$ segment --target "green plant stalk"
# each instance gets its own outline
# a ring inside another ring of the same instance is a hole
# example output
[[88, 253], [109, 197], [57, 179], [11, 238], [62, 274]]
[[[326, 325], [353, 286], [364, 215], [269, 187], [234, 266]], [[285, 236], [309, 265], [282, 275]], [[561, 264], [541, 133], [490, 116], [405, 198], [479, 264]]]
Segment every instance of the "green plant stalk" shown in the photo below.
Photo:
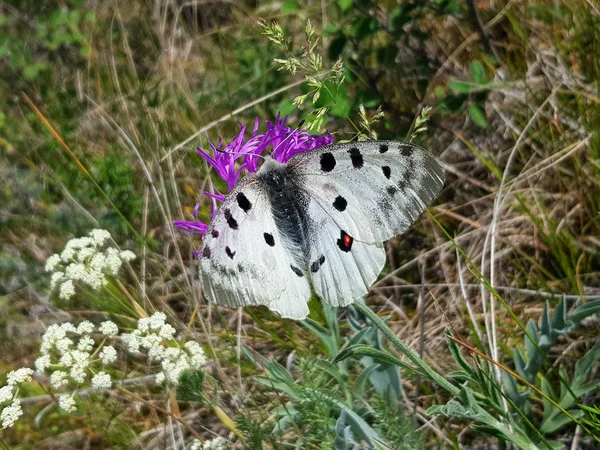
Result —
[[456, 396], [460, 393], [460, 389], [452, 384], [429, 366], [413, 351], [397, 337], [381, 318], [364, 303], [359, 301], [352, 304], [354, 307], [360, 311], [372, 321], [375, 326], [385, 335], [396, 349], [401, 353], [405, 355], [418, 367], [427, 375], [429, 379], [437, 384], [451, 394]]

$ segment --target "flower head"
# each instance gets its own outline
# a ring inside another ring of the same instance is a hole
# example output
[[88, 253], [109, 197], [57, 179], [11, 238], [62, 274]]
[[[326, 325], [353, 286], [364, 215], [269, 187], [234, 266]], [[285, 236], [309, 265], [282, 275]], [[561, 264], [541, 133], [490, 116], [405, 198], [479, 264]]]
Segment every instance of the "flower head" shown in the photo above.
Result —
[[[329, 132], [325, 135], [312, 135], [304, 131], [286, 126], [287, 116], [282, 118], [279, 114], [274, 123], [266, 120], [267, 132], [258, 134], [259, 122], [258, 117], [255, 121], [251, 137], [246, 140], [247, 127], [243, 124], [239, 134], [223, 148], [221, 138], [216, 146], [209, 141], [209, 145], [212, 151], [212, 156], [205, 150], [198, 148], [199, 153], [216, 171], [221, 178], [227, 182], [228, 190], [233, 189], [243, 171], [253, 173], [257, 172], [259, 158], [266, 150], [271, 149], [271, 157], [281, 163], [285, 163], [296, 154], [321, 147], [333, 143], [333, 137]], [[208, 224], [197, 221], [175, 221], [174, 225], [178, 228], [191, 233], [204, 234], [208, 228]], [[214, 201], [223, 201], [226, 196], [214, 188], [212, 192], [203, 192], [212, 199], [212, 213], [214, 216], [215, 206]], [[197, 218], [199, 203], [194, 210], [194, 218]]]
[[135, 254], [129, 250], [122, 251], [109, 247], [102, 249], [111, 236], [108, 231], [100, 229], [94, 229], [85, 237], [71, 239], [60, 254], [54, 254], [47, 259], [45, 267], [47, 272], [52, 272], [50, 286], [53, 291], [58, 286], [59, 297], [64, 300], [70, 299], [75, 293], [76, 283], [85, 284], [96, 290], [108, 284], [107, 275], [116, 276], [124, 261], [128, 262], [135, 259]]

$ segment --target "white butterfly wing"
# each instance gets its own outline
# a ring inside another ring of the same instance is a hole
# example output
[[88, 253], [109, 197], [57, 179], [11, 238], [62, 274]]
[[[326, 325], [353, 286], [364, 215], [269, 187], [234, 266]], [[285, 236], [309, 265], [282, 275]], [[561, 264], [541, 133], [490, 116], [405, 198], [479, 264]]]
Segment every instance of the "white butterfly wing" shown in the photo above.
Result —
[[300, 154], [291, 159], [289, 164], [303, 181], [303, 186], [310, 197], [309, 216], [318, 223], [318, 234], [311, 239], [310, 274], [315, 291], [325, 301], [333, 305], [345, 306], [365, 295], [376, 280], [385, 263], [384, 241], [404, 232], [438, 194], [444, 184], [444, 171], [439, 161], [421, 148], [411, 144], [388, 141], [373, 141], [328, 146], [311, 152]]
[[289, 161], [289, 165], [294, 166], [297, 173], [304, 178], [304, 185], [311, 198], [318, 202], [340, 227], [356, 240], [371, 243], [383, 242], [405, 231], [436, 197], [444, 183], [444, 171], [440, 162], [425, 150], [412, 144], [390, 141], [369, 141], [332, 145], [297, 155]]
[[268, 199], [256, 181], [256, 177], [251, 175], [244, 178], [228, 195], [216, 213], [206, 233], [199, 254], [201, 281], [204, 295], [212, 302], [229, 307], [249, 305], [267, 305], [282, 316], [297, 319], [306, 317], [308, 313], [307, 302], [310, 296], [310, 289], [307, 279], [299, 276], [294, 272], [290, 258], [284, 248], [273, 217]]

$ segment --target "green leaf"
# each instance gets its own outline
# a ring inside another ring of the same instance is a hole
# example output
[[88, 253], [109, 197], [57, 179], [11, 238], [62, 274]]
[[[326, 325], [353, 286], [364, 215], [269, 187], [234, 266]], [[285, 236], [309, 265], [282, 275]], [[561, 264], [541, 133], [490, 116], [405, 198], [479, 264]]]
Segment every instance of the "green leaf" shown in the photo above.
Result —
[[470, 117], [476, 125], [484, 129], [488, 127], [489, 125], [485, 117], [485, 113], [479, 106], [475, 104], [471, 104], [468, 108], [468, 112]]
[[448, 87], [452, 90], [457, 93], [470, 93], [472, 86], [472, 84], [468, 82], [459, 80], [450, 80], [448, 83]]
[[372, 373], [376, 370], [381, 368], [381, 364], [373, 364], [370, 366], [365, 368], [356, 379], [354, 386], [354, 393], [357, 398], [362, 397], [366, 389], [366, 386], [369, 380]]
[[382, 364], [387, 364], [406, 369], [418, 374], [425, 375], [422, 371], [407, 364], [395, 356], [388, 352], [386, 352], [376, 349], [369, 345], [361, 344], [356, 344], [342, 350], [335, 358], [333, 362], [338, 362], [348, 358], [370, 357]]
[[282, 5], [281, 10], [282, 13], [285, 14], [291, 13], [295, 11], [299, 8], [299, 5], [297, 0], [285, 0]]
[[338, 353], [339, 347], [336, 336], [332, 336], [332, 333], [327, 329], [323, 327], [316, 322], [311, 319], [307, 319], [300, 321], [301, 325], [310, 331], [319, 338], [325, 346], [327, 350], [328, 355], [332, 358]]
[[337, 3], [338, 5], [342, 11], [346, 11], [350, 8], [352, 7], [353, 0], [337, 0]]
[[470, 69], [471, 71], [471, 75], [476, 84], [481, 84], [487, 81], [486, 80], [486, 79], [483, 65], [478, 61], [473, 61], [472, 60]]
[[600, 313], [600, 299], [596, 299], [588, 302], [580, 306], [573, 311], [570, 312], [568, 316], [569, 320], [573, 322], [573, 324], [577, 324], [586, 318], [597, 313]]

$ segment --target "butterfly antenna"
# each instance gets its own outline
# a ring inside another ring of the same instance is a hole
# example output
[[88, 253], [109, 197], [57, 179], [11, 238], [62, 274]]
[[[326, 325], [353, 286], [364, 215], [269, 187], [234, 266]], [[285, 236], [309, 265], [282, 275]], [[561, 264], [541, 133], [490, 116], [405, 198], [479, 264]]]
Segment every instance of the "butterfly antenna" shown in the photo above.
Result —
[[266, 160], [267, 159], [263, 156], [259, 154], [250, 153], [236, 152], [231, 152], [225, 151], [221, 149], [215, 148], [216, 151], [220, 153], [234, 155], [254, 156], [261, 158], [264, 160]]

